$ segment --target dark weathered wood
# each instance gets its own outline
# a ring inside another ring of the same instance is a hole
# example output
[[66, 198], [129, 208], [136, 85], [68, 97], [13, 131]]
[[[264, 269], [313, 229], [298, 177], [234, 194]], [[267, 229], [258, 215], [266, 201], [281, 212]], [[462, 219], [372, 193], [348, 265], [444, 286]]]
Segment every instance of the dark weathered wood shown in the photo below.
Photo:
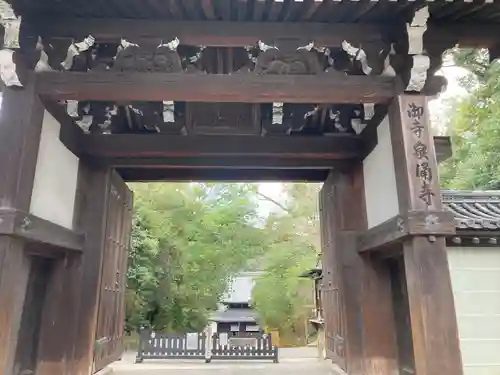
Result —
[[414, 356], [416, 373], [424, 375], [445, 374], [462, 374], [463, 370], [459, 342], [455, 308], [444, 238], [438, 238], [436, 242], [431, 242], [425, 237], [419, 236], [404, 242], [404, 260], [411, 320]]
[[[96, 327], [96, 344], [94, 352], [94, 368], [97, 372], [121, 357], [123, 346], [123, 331], [125, 316], [125, 279], [127, 271], [127, 258], [131, 232], [132, 218], [132, 193], [117, 173], [113, 171], [111, 175], [111, 181], [108, 202], [108, 209], [106, 223], [105, 243], [102, 251], [104, 255], [99, 295], [99, 304]], [[115, 319], [108, 319], [111, 315]]]
[[19, 210], [9, 209], [4, 209], [0, 208], [0, 235], [11, 235], [32, 242], [51, 245], [60, 248], [70, 251], [75, 251], [79, 252], [83, 250], [83, 245], [84, 239], [83, 235], [78, 234], [71, 230], [60, 226], [31, 214]]
[[433, 139], [429, 127], [429, 116], [426, 96], [417, 95], [404, 95], [398, 97], [391, 106], [389, 114], [390, 118], [391, 136], [395, 163], [397, 190], [401, 213], [416, 210], [442, 210], [442, 205], [440, 197], [439, 182], [436, 157]]
[[451, 212], [443, 211], [414, 211], [406, 214], [398, 215], [375, 227], [368, 230], [364, 233], [360, 234], [358, 238], [358, 251], [362, 252], [367, 251], [382, 250], [384, 248], [391, 249], [387, 246], [397, 241], [400, 241], [411, 236], [419, 235], [432, 236], [448, 236], [456, 233], [456, 228], [454, 220], [454, 216]]
[[19, 342], [23, 343], [23, 347], [19, 346], [16, 352], [16, 373], [23, 374], [37, 372], [37, 360], [40, 337], [40, 331], [42, 316], [42, 312], [44, 308], [47, 286], [51, 278], [54, 260], [41, 257], [31, 257], [31, 264], [27, 286], [25, 301], [24, 302], [19, 333]]
[[117, 168], [193, 168], [198, 169], [203, 168], [258, 169], [329, 169], [349, 165], [349, 160], [339, 160], [327, 158], [263, 156], [204, 156], [201, 158], [197, 156], [189, 157], [135, 157], [105, 157], [99, 158], [99, 162]]
[[37, 24], [35, 19], [28, 21], [36, 24], [31, 28], [41, 35], [56, 38], [75, 38], [91, 34], [100, 42], [118, 42], [121, 37], [136, 43], [144, 42], [157, 44], [161, 41], [171, 40], [177, 37], [182, 45], [224, 47], [243, 47], [256, 45], [259, 40], [270, 44], [279, 39], [296, 39], [306, 44], [313, 40], [318, 46], [339, 47], [345, 39], [356, 45], [382, 41], [384, 26], [373, 24], [360, 24], [286, 23], [268, 22], [264, 23], [205, 21], [201, 22], [183, 21], [175, 21], [111, 19], [74, 19], [63, 17], [59, 17], [50, 21], [45, 18]]
[[46, 301], [42, 316], [40, 334], [40, 344], [38, 348], [38, 358], [37, 375], [64, 375], [73, 374], [73, 351], [77, 340], [76, 333], [78, 314], [78, 306], [81, 289], [78, 288], [80, 275], [79, 270], [81, 266], [82, 257], [78, 255], [65, 253], [55, 261], [52, 274], [47, 287]]
[[178, 169], [172, 168], [121, 168], [117, 170], [124, 180], [128, 182], [142, 182], [161, 181], [165, 182], [188, 181], [211, 181], [240, 182], [275, 181], [302, 182], [324, 182], [328, 176], [329, 170], [325, 169], [256, 169], [204, 168], [199, 169], [187, 168]]
[[[337, 252], [338, 265], [336, 269], [340, 276], [340, 304], [345, 326], [345, 339], [344, 344], [346, 359], [346, 369], [349, 374], [366, 374], [381, 375], [395, 372], [397, 367], [397, 353], [395, 329], [392, 312], [391, 287], [388, 267], [383, 261], [357, 253], [357, 234], [366, 229], [364, 194], [363, 168], [359, 166], [350, 170], [349, 174], [333, 172], [323, 187], [331, 186], [331, 205], [327, 208], [335, 213], [331, 222], [323, 223], [330, 228], [332, 243], [329, 251]], [[325, 310], [333, 307], [325, 305]]]
[[[84, 286], [82, 276], [87, 275], [87, 281], [93, 266], [97, 272], [99, 267], [95, 258], [99, 256], [100, 249], [91, 247], [99, 243], [94, 237], [89, 245], [87, 240], [85, 245], [87, 249], [92, 249], [92, 256], [84, 255], [83, 256], [65, 253], [55, 266], [53, 276], [48, 288], [46, 308], [43, 313], [41, 335], [41, 342], [46, 344], [39, 347], [38, 375], [57, 375], [80, 374], [87, 375], [86, 366], [91, 366], [92, 358], [84, 355], [86, 345], [93, 345], [93, 336], [90, 344], [88, 336], [84, 336], [87, 341], [80, 344], [79, 332], [89, 329], [88, 335], [93, 335], [91, 332], [92, 328], [87, 317], [89, 306], [82, 307], [84, 316], [80, 317], [80, 304]], [[102, 225], [102, 219], [98, 218], [99, 212], [104, 215], [103, 211], [97, 212], [97, 217], [89, 218], [89, 210], [94, 209], [88, 206], [90, 197], [96, 199], [96, 191], [90, 189], [96, 184], [95, 189], [105, 189], [95, 176], [95, 171], [85, 162], [81, 161], [78, 175], [74, 214], [73, 227], [82, 232], [87, 230], [95, 236], [99, 236], [100, 230], [90, 227], [92, 220], [97, 220], [96, 226]], [[84, 303], [91, 303], [93, 297], [91, 289], [84, 293]], [[94, 293], [98, 293], [96, 289]]]
[[[428, 236], [421, 232], [403, 241], [403, 253], [412, 333], [413, 353], [399, 353], [406, 358], [412, 354], [414, 359], [415, 371], [420, 375], [451, 374], [463, 374], [450, 272], [448, 266], [444, 236]], [[438, 179], [437, 162], [433, 143], [431, 139], [427, 99], [422, 96], [402, 96], [393, 102], [391, 110], [391, 131], [400, 213], [419, 211], [424, 215], [430, 212], [438, 212], [443, 210]], [[442, 223], [450, 226], [455, 225], [453, 217], [444, 217]], [[409, 350], [408, 345], [400, 350]]]
[[83, 192], [79, 206], [79, 212], [76, 218], [76, 229], [86, 233], [83, 259], [79, 270], [80, 278], [76, 286], [79, 296], [77, 315], [73, 322], [75, 326], [75, 336], [72, 369], [71, 374], [80, 375], [86, 375], [90, 373], [92, 368], [94, 355], [99, 297], [106, 228], [106, 222], [110, 185], [110, 170], [106, 168], [93, 167], [85, 163], [81, 163], [80, 168], [82, 169], [78, 184], [78, 189]]
[[[43, 115], [43, 107], [35, 92], [32, 84], [28, 81], [24, 90], [8, 88], [3, 88], [2, 107], [0, 114], [0, 207], [25, 210], [29, 210], [35, 172]], [[15, 358], [25, 359], [23, 352], [33, 342], [24, 342], [18, 338], [30, 267], [30, 260], [25, 254], [25, 242], [10, 236], [0, 234], [0, 343], [0, 374], [11, 375], [21, 367], [22, 363], [15, 363]], [[24, 337], [23, 340], [34, 340], [34, 337]], [[5, 230], [4, 223], [0, 225]], [[19, 349], [16, 356], [16, 348]]]
[[2, 109], [0, 113], [0, 207], [20, 209], [25, 211], [29, 211], [39, 145], [43, 118], [43, 105], [34, 91], [33, 83], [28, 83], [26, 88], [21, 90], [13, 88], [5, 88], [2, 97]]
[[15, 365], [16, 347], [25, 343], [18, 340], [18, 335], [21, 324], [21, 318], [29, 273], [30, 265], [30, 260], [26, 255], [24, 251], [25, 245], [23, 241], [7, 236], [0, 236], [0, 341], [2, 344], [0, 347], [0, 373], [8, 375], [15, 375], [14, 369], [20, 364]]
[[226, 75], [210, 74], [188, 74], [97, 72], [80, 73], [76, 72], [42, 72], [36, 74], [36, 90], [40, 95], [56, 100], [69, 99], [80, 100], [127, 101], [160, 101], [167, 100], [213, 102], [235, 102], [258, 103], [280, 102], [293, 103], [371, 103], [386, 102], [402, 91], [396, 79], [391, 77], [373, 76], [345, 76], [327, 73], [319, 75], [267, 75], [245, 74]]
[[175, 136], [158, 134], [136, 135], [138, 134], [120, 135], [84, 135], [81, 140], [81, 149], [86, 156], [97, 157], [139, 157], [143, 158], [166, 157], [204, 157], [231, 156], [297, 158], [319, 158], [336, 160], [357, 158], [361, 149], [361, 141], [356, 135], [340, 135], [325, 137], [287, 137], [215, 136]]

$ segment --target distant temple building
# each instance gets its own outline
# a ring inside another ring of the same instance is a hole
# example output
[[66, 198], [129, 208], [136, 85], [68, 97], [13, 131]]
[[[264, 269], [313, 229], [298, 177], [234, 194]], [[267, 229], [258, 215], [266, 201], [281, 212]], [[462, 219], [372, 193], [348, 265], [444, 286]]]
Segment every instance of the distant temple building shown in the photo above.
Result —
[[227, 333], [231, 336], [246, 336], [262, 332], [262, 328], [258, 324], [258, 315], [250, 306], [251, 297], [256, 278], [262, 273], [258, 272], [244, 272], [233, 278], [229, 285], [228, 290], [222, 300], [219, 310], [213, 313], [210, 319], [212, 323], [212, 332]]

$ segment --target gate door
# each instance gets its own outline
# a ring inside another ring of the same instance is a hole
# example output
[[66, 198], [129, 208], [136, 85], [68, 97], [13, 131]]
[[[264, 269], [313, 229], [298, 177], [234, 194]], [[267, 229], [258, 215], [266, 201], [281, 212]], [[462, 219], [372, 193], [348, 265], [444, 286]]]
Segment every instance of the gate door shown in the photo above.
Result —
[[128, 253], [131, 232], [133, 195], [119, 175], [113, 170], [109, 186], [106, 230], [101, 279], [100, 293], [94, 355], [94, 372], [97, 372], [109, 364], [119, 359], [122, 353], [125, 312], [125, 288]]
[[322, 259], [323, 274], [321, 287], [322, 299], [325, 322], [325, 344], [327, 353], [327, 357], [331, 359], [344, 370], [346, 371], [344, 334], [345, 330], [343, 315], [343, 309], [341, 283], [339, 272], [340, 266], [335, 241], [336, 229], [335, 216], [335, 207], [334, 200], [335, 188], [329, 178], [323, 186], [320, 194], [319, 205], [321, 229]]

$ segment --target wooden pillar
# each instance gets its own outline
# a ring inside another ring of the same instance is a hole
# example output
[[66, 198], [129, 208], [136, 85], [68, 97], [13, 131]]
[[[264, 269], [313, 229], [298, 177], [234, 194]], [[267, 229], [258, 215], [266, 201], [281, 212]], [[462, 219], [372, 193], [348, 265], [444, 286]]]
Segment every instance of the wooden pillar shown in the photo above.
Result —
[[[24, 89], [4, 88], [0, 116], [0, 209], [6, 211], [12, 209], [18, 209], [29, 212], [38, 152], [43, 116], [43, 107], [32, 86], [29, 82]], [[23, 348], [34, 344], [33, 342], [18, 342], [21, 319], [30, 269], [30, 260], [25, 251], [26, 244], [20, 240], [1, 233], [9, 232], [2, 230], [2, 220], [0, 220], [0, 374], [5, 375], [13, 375], [17, 367], [15, 360], [17, 347]]]
[[[333, 214], [331, 220], [323, 220], [322, 226], [328, 226], [326, 243], [331, 243], [323, 250], [333, 252], [334, 260], [324, 256], [323, 261], [337, 263], [332, 265], [323, 264], [325, 281], [328, 282], [328, 268], [333, 266], [333, 272], [339, 275], [338, 285], [340, 300], [336, 307], [341, 315], [340, 321], [343, 326], [339, 331], [343, 333], [341, 347], [338, 351], [345, 363], [344, 368], [350, 375], [364, 374], [377, 375], [395, 374], [397, 370], [397, 355], [395, 325], [393, 321], [390, 276], [389, 268], [384, 262], [372, 256], [358, 253], [358, 234], [366, 230], [367, 225], [364, 190], [363, 167], [359, 165], [348, 172], [332, 172], [325, 184], [325, 193], [331, 196], [329, 200], [322, 199], [322, 211], [327, 209]], [[333, 308], [324, 299], [325, 320], [327, 335], [332, 323], [328, 321], [330, 314], [326, 311]]]
[[[403, 241], [404, 268], [406, 276], [415, 368], [417, 375], [459, 375], [463, 373], [454, 303], [444, 237], [431, 235], [413, 235]], [[429, 233], [440, 226], [450, 224], [441, 222], [447, 216], [439, 214], [443, 211], [440, 190], [436, 158], [430, 130], [428, 108], [426, 97], [419, 95], [405, 95], [397, 98], [392, 105], [390, 112], [390, 122], [400, 214], [404, 215], [414, 211], [424, 213], [423, 225]]]
[[67, 369], [66, 375], [88, 375], [93, 372], [92, 365], [93, 365], [99, 300], [102, 268], [108, 207], [108, 200], [110, 188], [110, 170], [106, 168], [96, 167], [87, 163], [81, 162], [77, 192], [77, 209], [75, 213], [75, 229], [85, 233], [86, 237], [83, 256], [78, 265], [79, 279], [74, 286], [79, 298], [78, 310], [74, 321], [74, 347], [69, 357], [71, 364]]

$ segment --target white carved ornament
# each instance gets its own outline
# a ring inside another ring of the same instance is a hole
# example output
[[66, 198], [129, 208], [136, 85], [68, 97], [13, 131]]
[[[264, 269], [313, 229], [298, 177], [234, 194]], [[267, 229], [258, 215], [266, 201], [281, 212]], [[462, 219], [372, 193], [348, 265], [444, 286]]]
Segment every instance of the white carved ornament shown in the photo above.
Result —
[[365, 74], [368, 75], [372, 72], [372, 68], [369, 65], [367, 60], [367, 56], [363, 49], [361, 48], [357, 48], [353, 46], [348, 42], [344, 40], [342, 43], [342, 48], [351, 58], [360, 62], [361, 64], [362, 69]]
[[16, 16], [10, 4], [3, 0], [0, 0], [0, 23], [4, 28], [4, 41], [3, 48], [0, 52], [0, 77], [6, 86], [16, 86], [23, 87], [16, 72], [16, 65], [13, 59], [14, 49], [19, 48], [19, 35], [21, 18]]
[[413, 63], [410, 75], [410, 79], [405, 91], [411, 91], [420, 92], [423, 88], [427, 79], [427, 72], [430, 66], [430, 58], [424, 54], [423, 41], [423, 36], [427, 28], [427, 21], [429, 17], [428, 7], [426, 6], [416, 12], [411, 24], [407, 24], [407, 28], [409, 47], [408, 55], [412, 55]]

